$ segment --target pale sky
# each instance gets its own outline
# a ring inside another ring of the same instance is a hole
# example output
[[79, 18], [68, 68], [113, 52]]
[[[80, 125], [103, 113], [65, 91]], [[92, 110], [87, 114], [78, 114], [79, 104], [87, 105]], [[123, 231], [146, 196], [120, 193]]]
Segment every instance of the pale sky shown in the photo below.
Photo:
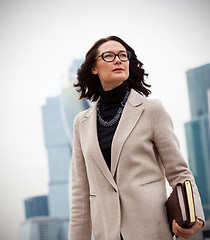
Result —
[[165, 106], [173, 120], [176, 133], [180, 141], [182, 150], [187, 162], [186, 146], [184, 131], [184, 123], [190, 119], [186, 77], [186, 70], [210, 63], [210, 0], [121, 0], [109, 1], [80, 0], [74, 1], [68, 0], [1, 0], [0, 5], [0, 112], [0, 190], [1, 194], [0, 201], [0, 240], [18, 240], [19, 224], [24, 221], [24, 199], [30, 197], [48, 193], [48, 164], [47, 153], [44, 145], [41, 110], [41, 105], [45, 104], [46, 97], [58, 96], [61, 88], [61, 79], [66, 73], [74, 58], [82, 58], [97, 39], [111, 35], [117, 35], [126, 41], [136, 52], [138, 59], [144, 63], [144, 68], [149, 74], [147, 82], [152, 85], [152, 93], [151, 98], [159, 98]]

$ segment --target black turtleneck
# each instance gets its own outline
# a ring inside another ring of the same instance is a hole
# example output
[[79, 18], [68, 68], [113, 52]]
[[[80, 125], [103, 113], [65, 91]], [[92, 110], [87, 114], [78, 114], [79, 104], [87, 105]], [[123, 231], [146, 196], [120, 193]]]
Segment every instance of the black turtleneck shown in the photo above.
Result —
[[[111, 90], [107, 91], [105, 91], [101, 90], [100, 107], [100, 114], [102, 118], [106, 121], [109, 121], [114, 118], [124, 98], [127, 91], [128, 87], [127, 81], [124, 81], [121, 85]], [[105, 127], [99, 123], [98, 119], [97, 122], [97, 127], [98, 139], [101, 150], [104, 158], [106, 162], [109, 169], [111, 169], [111, 146], [113, 137], [117, 127], [119, 121], [113, 125], [109, 127]]]

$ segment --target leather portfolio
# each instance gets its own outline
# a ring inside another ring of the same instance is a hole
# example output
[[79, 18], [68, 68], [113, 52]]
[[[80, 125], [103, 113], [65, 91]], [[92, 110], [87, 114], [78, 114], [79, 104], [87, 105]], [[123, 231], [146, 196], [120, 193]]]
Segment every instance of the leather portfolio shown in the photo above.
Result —
[[167, 215], [172, 235], [174, 235], [172, 231], [172, 224], [174, 218], [179, 225], [180, 226], [184, 228], [188, 228], [191, 227], [196, 220], [195, 211], [194, 201], [193, 192], [191, 184], [192, 183], [188, 180], [183, 183], [178, 183], [175, 187], [167, 200], [165, 204], [167, 213]]

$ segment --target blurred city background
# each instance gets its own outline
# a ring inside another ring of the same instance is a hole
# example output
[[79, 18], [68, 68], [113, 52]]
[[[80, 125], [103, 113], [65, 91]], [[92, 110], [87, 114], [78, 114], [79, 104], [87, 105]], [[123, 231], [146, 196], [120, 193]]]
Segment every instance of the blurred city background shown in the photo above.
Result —
[[[0, 189], [1, 193], [0, 202], [0, 240], [67, 240], [69, 213], [68, 185], [70, 164], [72, 148], [72, 123], [76, 114], [89, 106], [89, 101], [78, 101], [78, 94], [71, 85], [75, 81], [77, 69], [83, 60], [86, 53], [95, 41], [102, 37], [117, 35], [126, 41], [135, 51], [139, 60], [144, 63], [144, 68], [149, 75], [147, 82], [152, 85], [152, 92], [151, 97], [160, 99], [173, 119], [175, 132], [179, 139], [182, 152], [194, 175], [200, 192], [206, 217], [210, 219], [210, 134], [209, 130], [210, 98], [210, 0], [166, 0], [96, 1], [92, 0], [88, 1], [55, 0], [50, 1], [2, 0], [0, 4], [0, 109], [1, 113], [0, 122]], [[210, 239], [209, 232], [209, 221], [207, 227], [192, 239]]]

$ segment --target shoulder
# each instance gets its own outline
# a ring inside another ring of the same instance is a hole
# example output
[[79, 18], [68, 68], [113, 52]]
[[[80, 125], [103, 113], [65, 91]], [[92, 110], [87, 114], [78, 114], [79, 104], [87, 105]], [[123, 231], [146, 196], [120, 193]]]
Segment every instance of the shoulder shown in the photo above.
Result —
[[164, 106], [160, 100], [158, 99], [152, 99], [147, 97], [146, 99], [145, 97], [144, 105], [149, 109], [155, 113], [161, 112], [165, 112], [166, 111]]
[[145, 97], [143, 96], [138, 92], [133, 89], [131, 91], [131, 95], [129, 101], [134, 105], [141, 105], [146, 109], [152, 111], [165, 111], [165, 109], [163, 105], [159, 99], [153, 99], [149, 97]]

